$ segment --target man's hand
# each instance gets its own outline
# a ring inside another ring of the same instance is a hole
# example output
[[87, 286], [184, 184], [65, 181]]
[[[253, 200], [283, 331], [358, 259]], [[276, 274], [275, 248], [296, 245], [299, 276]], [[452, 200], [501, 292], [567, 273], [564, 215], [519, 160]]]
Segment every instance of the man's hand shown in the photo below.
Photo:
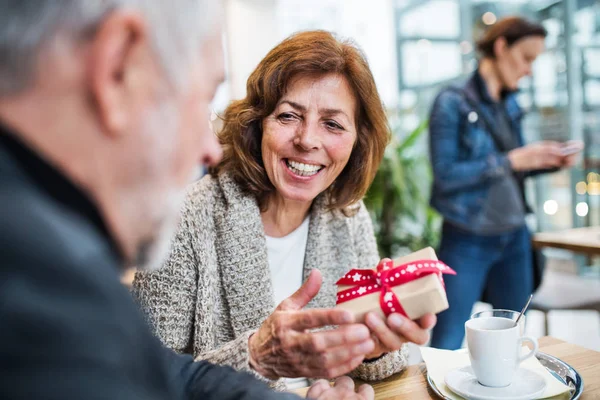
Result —
[[370, 385], [366, 384], [361, 385], [358, 389], [358, 392], [355, 392], [355, 386], [353, 381], [348, 377], [344, 376], [336, 379], [334, 386], [331, 386], [327, 380], [319, 380], [312, 385], [307, 394], [307, 398], [315, 400], [374, 400], [374, 390]]

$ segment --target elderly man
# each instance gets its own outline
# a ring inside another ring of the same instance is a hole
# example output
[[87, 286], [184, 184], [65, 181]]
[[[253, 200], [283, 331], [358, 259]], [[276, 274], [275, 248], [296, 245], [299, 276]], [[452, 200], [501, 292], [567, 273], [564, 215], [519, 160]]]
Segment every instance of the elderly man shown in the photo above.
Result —
[[[220, 148], [208, 128], [207, 108], [223, 75], [218, 0], [150, 0], [0, 0], [0, 212], [0, 398], [5, 399], [242, 399], [280, 399], [296, 397], [271, 391], [252, 377], [169, 352], [151, 335], [126, 289], [118, 283], [122, 265], [133, 264], [149, 267], [160, 264], [176, 220], [182, 191], [198, 163], [215, 164], [220, 158]], [[308, 393], [314, 398], [372, 398], [372, 388], [364, 387], [357, 395], [348, 377], [332, 389], [321, 381]], [[345, 317], [331, 312], [332, 319]]]

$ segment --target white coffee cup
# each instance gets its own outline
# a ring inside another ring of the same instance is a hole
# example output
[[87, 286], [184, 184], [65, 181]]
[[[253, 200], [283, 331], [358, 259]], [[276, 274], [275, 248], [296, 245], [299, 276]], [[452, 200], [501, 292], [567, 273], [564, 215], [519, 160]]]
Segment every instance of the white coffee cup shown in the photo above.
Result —
[[[538, 349], [538, 344], [535, 338], [528, 336], [521, 336], [519, 327], [514, 325], [514, 320], [501, 317], [470, 318], [465, 324], [466, 336], [471, 365], [477, 379], [482, 385], [492, 387], [504, 387], [510, 385], [521, 362], [535, 355]], [[533, 343], [533, 349], [525, 355], [521, 355], [522, 344], [526, 341]]]

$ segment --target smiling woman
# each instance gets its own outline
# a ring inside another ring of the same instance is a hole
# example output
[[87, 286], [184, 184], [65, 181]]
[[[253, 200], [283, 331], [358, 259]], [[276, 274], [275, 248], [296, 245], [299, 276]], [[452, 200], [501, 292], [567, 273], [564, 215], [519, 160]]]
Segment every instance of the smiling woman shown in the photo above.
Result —
[[[356, 47], [321, 30], [296, 34], [275, 47], [261, 62], [248, 80], [246, 98], [230, 104], [223, 116], [224, 124], [218, 135], [224, 151], [223, 161], [190, 189], [179, 230], [173, 243], [171, 256], [164, 269], [151, 273], [138, 273], [134, 283], [134, 292], [159, 336], [165, 344], [181, 352], [191, 352], [198, 358], [250, 371], [276, 385], [278, 378], [333, 377], [349, 373], [365, 380], [381, 379], [399, 371], [406, 365], [406, 340], [424, 342], [428, 337], [421, 327], [394, 314], [386, 322], [374, 316], [365, 324], [354, 324], [352, 316], [335, 308], [336, 279], [351, 268], [372, 268], [379, 260], [370, 217], [361, 200], [372, 181], [389, 139], [389, 131], [384, 110], [366, 60]], [[313, 330], [335, 324], [335, 330]]]

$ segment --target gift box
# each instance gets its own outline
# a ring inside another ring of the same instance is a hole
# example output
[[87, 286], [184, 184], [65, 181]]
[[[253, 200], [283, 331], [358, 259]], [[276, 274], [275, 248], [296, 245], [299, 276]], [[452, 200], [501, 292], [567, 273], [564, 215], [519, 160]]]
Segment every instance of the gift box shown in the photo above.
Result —
[[351, 311], [355, 316], [358, 322], [363, 322], [366, 313], [372, 311], [384, 316], [394, 313], [399, 313], [412, 320], [417, 319], [428, 313], [437, 314], [449, 307], [442, 276], [444, 274], [457, 274], [450, 267], [438, 260], [434, 250], [429, 247], [403, 257], [380, 262], [375, 269], [354, 269], [345, 274], [337, 283], [338, 287], [336, 307]]

